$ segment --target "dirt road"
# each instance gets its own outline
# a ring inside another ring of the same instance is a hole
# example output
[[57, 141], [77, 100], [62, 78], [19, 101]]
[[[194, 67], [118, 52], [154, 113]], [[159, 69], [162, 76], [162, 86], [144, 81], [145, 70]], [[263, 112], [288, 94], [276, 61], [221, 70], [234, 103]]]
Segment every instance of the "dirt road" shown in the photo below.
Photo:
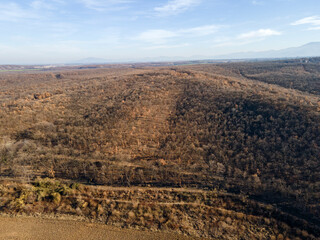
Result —
[[121, 229], [101, 224], [97, 224], [73, 221], [69, 220], [45, 219], [40, 218], [24, 217], [10, 218], [12, 217], [0, 217], [0, 239], [3, 240], [74, 240], [147, 240], [159, 240], [163, 239], [168, 240], [194, 240], [195, 238], [172, 234], [152, 232], [146, 232], [134, 230]]

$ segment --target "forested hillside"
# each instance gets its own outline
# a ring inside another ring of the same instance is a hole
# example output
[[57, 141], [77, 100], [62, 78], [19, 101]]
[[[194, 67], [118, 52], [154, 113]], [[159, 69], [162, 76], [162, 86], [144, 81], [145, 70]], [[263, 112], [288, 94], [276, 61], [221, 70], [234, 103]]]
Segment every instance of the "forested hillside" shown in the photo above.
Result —
[[[311, 239], [320, 235], [320, 83], [320, 66], [316, 59], [298, 61], [218, 64], [136, 69], [127, 68], [84, 70], [25, 74], [7, 73], [0, 74], [0, 172], [2, 179], [18, 180], [30, 184], [38, 177], [46, 177], [85, 184], [130, 187], [156, 187], [195, 188], [205, 191], [219, 191], [224, 202], [235, 202], [231, 205], [219, 203], [220, 207], [243, 213], [275, 219], [286, 224], [290, 230], [280, 227], [274, 235]], [[252, 204], [243, 209], [235, 196], [242, 197], [267, 206], [271, 209], [260, 211]], [[203, 236], [216, 237], [221, 235], [207, 231]], [[228, 201], [222, 193], [233, 194]], [[305, 231], [304, 235], [296, 231], [299, 226]], [[209, 202], [202, 200], [205, 205], [212, 206]]]

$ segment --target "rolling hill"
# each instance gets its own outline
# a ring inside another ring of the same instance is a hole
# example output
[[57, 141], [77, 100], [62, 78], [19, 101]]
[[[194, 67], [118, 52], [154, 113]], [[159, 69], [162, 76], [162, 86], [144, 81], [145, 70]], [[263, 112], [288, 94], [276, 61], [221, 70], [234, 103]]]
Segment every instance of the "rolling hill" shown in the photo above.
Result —
[[[0, 171], [3, 181], [10, 179], [35, 186], [32, 191], [22, 190], [14, 196], [10, 195], [11, 188], [5, 184], [0, 193], [11, 197], [9, 201], [3, 201], [1, 209], [8, 212], [36, 212], [43, 200], [48, 205], [42, 212], [55, 211], [90, 216], [106, 222], [123, 226], [142, 226], [147, 229], [170, 229], [197, 236], [225, 239], [241, 235], [245, 239], [279, 237], [311, 239], [320, 235], [320, 178], [319, 174], [320, 138], [320, 66], [318, 58], [252, 63], [208, 64], [186, 66], [76, 70], [57, 72], [15, 74], [0, 74]], [[121, 189], [96, 189], [89, 186], [72, 188], [76, 183], [116, 187]], [[39, 177], [59, 180], [65, 184], [40, 181]], [[36, 204], [26, 196], [30, 195], [40, 200]], [[134, 201], [147, 203], [132, 208]], [[146, 189], [139, 193], [130, 191], [136, 188]], [[197, 210], [208, 213], [202, 219]], [[130, 217], [140, 219], [130, 223]], [[169, 204], [175, 210], [167, 210]], [[252, 233], [245, 232], [252, 227]], [[93, 200], [84, 200], [91, 196]]]

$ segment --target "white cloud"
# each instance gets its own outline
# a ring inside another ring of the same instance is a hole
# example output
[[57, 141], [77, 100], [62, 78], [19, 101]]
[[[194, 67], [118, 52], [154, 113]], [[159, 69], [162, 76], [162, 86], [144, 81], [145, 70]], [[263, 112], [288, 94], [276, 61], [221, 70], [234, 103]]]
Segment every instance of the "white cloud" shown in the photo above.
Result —
[[29, 3], [29, 4], [24, 6], [24, 5], [13, 2], [8, 2], [0, 4], [0, 21], [19, 22], [17, 21], [26, 20], [38, 20], [38, 19], [46, 17], [44, 10], [56, 10], [58, 4], [65, 4], [65, 0], [34, 0], [30, 2]]
[[210, 35], [216, 32], [217, 32], [220, 27], [221, 26], [213, 25], [205, 25], [203, 26], [196, 27], [194, 28], [182, 29], [177, 32], [180, 34], [188, 34], [194, 36], [205, 36]]
[[318, 16], [313, 16], [309, 17], [303, 18], [292, 23], [290, 24], [293, 25], [307, 25], [312, 26], [307, 29], [310, 30], [320, 30], [320, 17]]
[[171, 31], [164, 30], [160, 29], [157, 29], [153, 30], [149, 30], [142, 33], [137, 37], [134, 39], [155, 44], [160, 44], [164, 43], [169, 39], [178, 36], [177, 34]]
[[184, 38], [191, 37], [200, 37], [210, 35], [216, 32], [220, 27], [221, 26], [213, 25], [203, 25], [205, 26], [200, 26], [198, 27], [181, 29], [174, 31], [172, 31], [160, 29], [149, 30], [141, 33], [138, 37], [137, 37], [133, 39], [138, 40], [150, 43], [160, 45], [158, 44], [163, 44], [169, 41], [170, 39], [182, 37]]
[[253, 0], [252, 3], [254, 5], [264, 5], [264, 2], [263, 1]]
[[190, 8], [199, 4], [201, 0], [171, 0], [164, 5], [163, 6], [155, 7], [154, 10], [158, 15], [174, 15], [182, 12], [185, 11]]
[[46, 29], [48, 32], [47, 34], [51, 36], [54, 39], [60, 40], [65, 38], [66, 37], [71, 37], [78, 32], [81, 27], [78, 25], [73, 23], [67, 22], [53, 22], [51, 23], [47, 23], [46, 25]]
[[318, 27], [309, 27], [308, 30], [320, 30], [320, 26], [316, 26]]
[[15, 3], [7, 3], [5, 4], [1, 4], [0, 7], [0, 21], [7, 21], [14, 22], [18, 21], [22, 19], [36, 19], [40, 17], [32, 11], [23, 8], [19, 5]]
[[274, 30], [268, 29], [260, 29], [256, 31], [253, 31], [241, 34], [233, 38], [229, 37], [224, 37], [216, 39], [213, 44], [214, 47], [234, 47], [246, 45], [258, 42], [264, 41], [266, 37], [281, 35], [283, 33]]
[[39, 0], [34, 0], [36, 1], [32, 1], [30, 5], [32, 8], [37, 10], [42, 9], [54, 9], [54, 7], [50, 4], [47, 2], [46, 2]]
[[245, 39], [258, 38], [262, 38], [272, 36], [280, 35], [283, 33], [270, 29], [260, 29], [256, 31], [252, 31], [250, 32], [244, 33], [238, 36], [238, 39]]
[[291, 24], [292, 25], [310, 24], [313, 25], [320, 25], [320, 17], [318, 16], [310, 16], [312, 17], [307, 17], [296, 21]]
[[66, 1], [64, 0], [51, 0], [54, 2], [60, 4], [64, 4], [62, 5], [66, 4]]
[[254, 43], [263, 41], [265, 39], [258, 38], [260, 39], [248, 39], [242, 40], [236, 39], [238, 40], [231, 39], [223, 41], [216, 41], [213, 45], [213, 47], [234, 47], [241, 46]]
[[123, 4], [133, 2], [129, 0], [78, 0], [82, 3], [88, 8], [91, 9], [98, 11], [113, 10], [115, 5]]

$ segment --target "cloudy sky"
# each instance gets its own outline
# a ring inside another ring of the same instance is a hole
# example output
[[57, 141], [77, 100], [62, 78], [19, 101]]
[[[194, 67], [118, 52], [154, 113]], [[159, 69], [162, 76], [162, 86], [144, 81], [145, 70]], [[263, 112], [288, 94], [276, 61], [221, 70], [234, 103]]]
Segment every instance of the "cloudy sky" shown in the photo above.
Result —
[[70, 62], [89, 57], [102, 58], [110, 60], [136, 60], [163, 56], [174, 57], [187, 57], [194, 58], [198, 56], [212, 57], [234, 52], [257, 51], [276, 49], [298, 46], [311, 42], [320, 41], [320, 0], [314, 0], [144, 0], [0, 0], [0, 64], [38, 64]]

